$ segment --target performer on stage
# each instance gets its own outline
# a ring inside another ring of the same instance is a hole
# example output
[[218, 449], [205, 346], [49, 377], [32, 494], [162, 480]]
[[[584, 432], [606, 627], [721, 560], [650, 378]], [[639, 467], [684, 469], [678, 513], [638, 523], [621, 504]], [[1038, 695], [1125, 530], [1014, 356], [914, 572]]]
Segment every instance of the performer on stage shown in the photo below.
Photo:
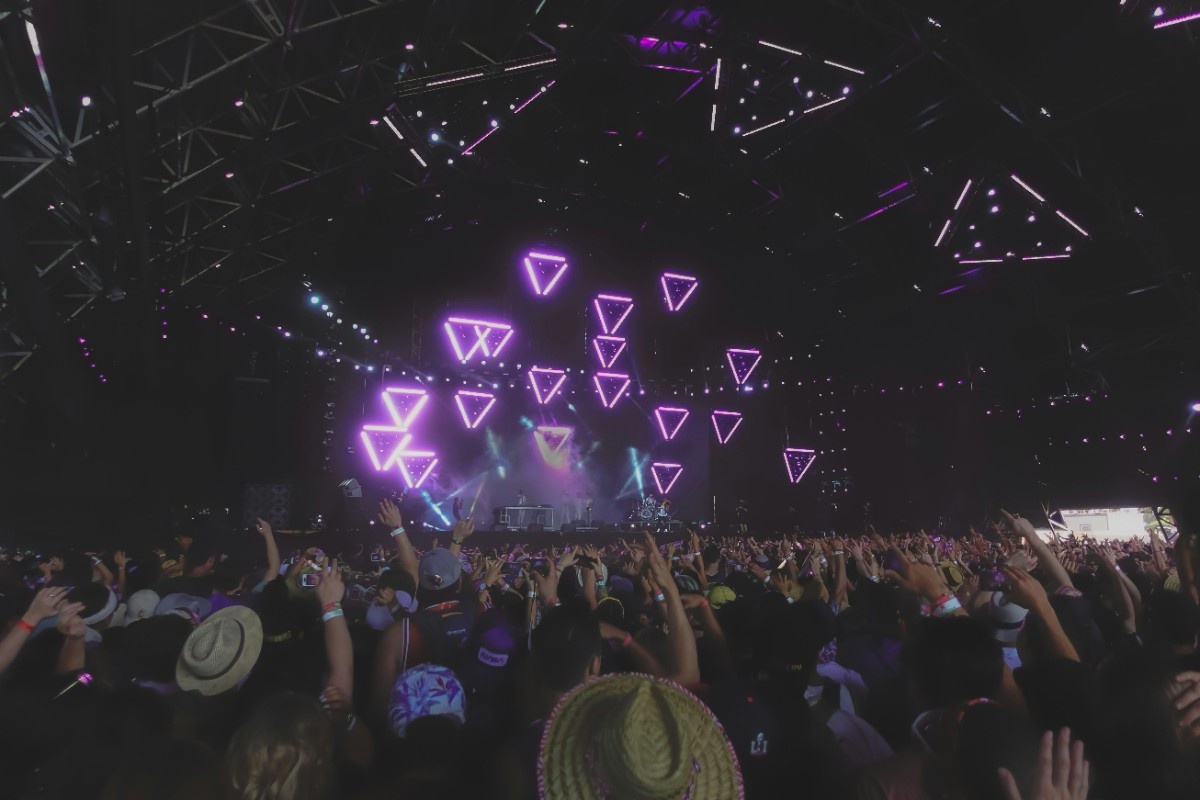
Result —
[[570, 522], [579, 518], [579, 515], [572, 514], [572, 500], [570, 492], [564, 490], [561, 503], [561, 520], [563, 524]]
[[738, 504], [735, 509], [735, 517], [737, 521], [737, 531], [745, 535], [748, 531], [748, 510], [744, 499], [739, 499]]
[[529, 505], [529, 500], [522, 489], [518, 489], [516, 501], [516, 505], [524, 507]]

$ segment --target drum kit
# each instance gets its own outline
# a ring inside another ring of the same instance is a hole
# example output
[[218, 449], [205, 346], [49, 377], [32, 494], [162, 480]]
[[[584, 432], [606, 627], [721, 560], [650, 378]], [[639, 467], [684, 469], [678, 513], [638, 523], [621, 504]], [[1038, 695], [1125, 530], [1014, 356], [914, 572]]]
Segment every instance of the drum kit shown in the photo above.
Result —
[[661, 504], [654, 496], [648, 496], [640, 504], [635, 502], [630, 515], [630, 519], [649, 523], [656, 520], [662, 521], [667, 519], [671, 516], [669, 500], [664, 500]]

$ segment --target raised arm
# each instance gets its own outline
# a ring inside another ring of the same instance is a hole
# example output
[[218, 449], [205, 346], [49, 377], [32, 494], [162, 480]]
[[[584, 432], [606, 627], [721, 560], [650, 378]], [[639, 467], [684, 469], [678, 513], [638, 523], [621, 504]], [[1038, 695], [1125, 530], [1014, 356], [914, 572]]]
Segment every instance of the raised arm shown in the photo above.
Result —
[[42, 588], [35, 596], [29, 607], [16, 623], [0, 641], [0, 676], [11, 665], [35, 628], [42, 620], [55, 616], [70, 590], [65, 587]]
[[1046, 571], [1047, 580], [1052, 589], [1073, 586], [1070, 576], [1051, 549], [1039, 536], [1033, 526], [1026, 518], [1016, 517], [1002, 509], [1001, 514], [1009, 529], [1025, 539], [1039, 563]]
[[378, 519], [390, 533], [402, 570], [412, 577], [416, 585], [420, 585], [418, 560], [414, 549], [402, 524], [402, 516], [398, 507], [390, 500], [385, 498], [379, 505]]
[[281, 565], [281, 558], [272, 528], [265, 520], [258, 518], [255, 527], [256, 531], [263, 537], [265, 545], [267, 558], [267, 571], [264, 579], [269, 582], [278, 576]]
[[1051, 655], [1073, 661], [1080, 660], [1077, 652], [1061, 625], [1056, 613], [1050, 604], [1044, 587], [1025, 570], [1004, 565], [1001, 569], [1008, 579], [1009, 588], [1008, 595], [1013, 602], [1028, 609], [1031, 617], [1040, 630], [1047, 643], [1047, 649]]
[[700, 679], [696, 642], [676, 585], [666, 561], [660, 553], [653, 536], [648, 533], [644, 536], [647, 552], [647, 567], [664, 598], [666, 621], [668, 625], [668, 636], [673, 658], [671, 678], [684, 686], [697, 685]]
[[335, 686], [352, 698], [353, 688], [353, 656], [351, 638], [341, 605], [346, 592], [336, 560], [330, 560], [329, 564], [322, 572], [321, 580], [314, 591], [322, 606], [322, 620], [324, 628], [326, 652], [329, 671], [328, 685]]

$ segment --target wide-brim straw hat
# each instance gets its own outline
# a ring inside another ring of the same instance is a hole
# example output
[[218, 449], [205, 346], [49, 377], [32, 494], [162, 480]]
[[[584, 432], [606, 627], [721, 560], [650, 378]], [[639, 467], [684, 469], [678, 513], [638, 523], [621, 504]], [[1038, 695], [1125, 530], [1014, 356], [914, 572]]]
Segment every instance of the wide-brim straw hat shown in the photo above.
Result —
[[538, 764], [539, 797], [545, 800], [739, 800], [744, 797], [743, 780], [735, 752], [716, 717], [698, 698], [673, 682], [647, 675], [626, 673], [601, 677], [577, 687], [561, 699], [545, 725]]
[[217, 695], [236, 687], [254, 666], [262, 649], [263, 631], [261, 620], [253, 610], [243, 606], [231, 606], [213, 614], [197, 626], [188, 638], [178, 660], [176, 670], [176, 682], [183, 691], [197, 691], [204, 695]]

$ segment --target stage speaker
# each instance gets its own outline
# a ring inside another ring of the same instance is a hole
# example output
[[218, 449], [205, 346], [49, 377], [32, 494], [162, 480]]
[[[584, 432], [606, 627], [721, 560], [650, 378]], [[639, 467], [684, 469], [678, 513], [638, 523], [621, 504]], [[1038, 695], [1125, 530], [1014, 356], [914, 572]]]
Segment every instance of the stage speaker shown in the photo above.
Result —
[[545, 531], [544, 525], [540, 523], [533, 523], [528, 526], [527, 531], [529, 533], [541, 533]]
[[265, 520], [275, 529], [287, 529], [290, 515], [290, 485], [268, 485], [258, 484], [244, 486], [243, 525], [250, 528], [259, 517]]
[[568, 522], [562, 526], [561, 531], [564, 534], [574, 534], [576, 531], [576, 523], [572, 522]]

